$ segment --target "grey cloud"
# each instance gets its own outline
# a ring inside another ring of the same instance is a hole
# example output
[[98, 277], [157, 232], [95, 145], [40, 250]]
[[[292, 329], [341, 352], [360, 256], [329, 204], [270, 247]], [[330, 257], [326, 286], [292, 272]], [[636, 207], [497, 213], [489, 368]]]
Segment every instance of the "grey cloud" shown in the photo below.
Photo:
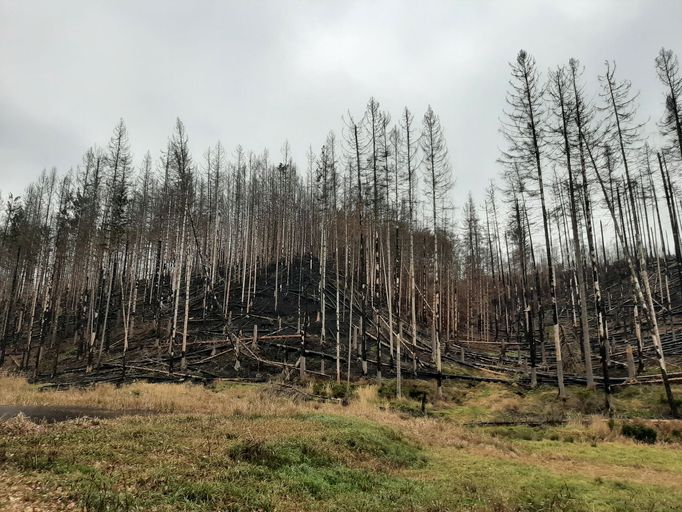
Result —
[[647, 129], [654, 132], [661, 109], [661, 90], [654, 73], [653, 58], [662, 44], [682, 53], [680, 33], [681, 1], [493, 1], [485, 2], [337, 1], [181, 2], [177, 1], [117, 2], [69, 1], [61, 2], [0, 0], [0, 94], [3, 110], [0, 120], [0, 189], [21, 189], [44, 168], [55, 164], [62, 170], [78, 163], [85, 148], [94, 143], [105, 144], [116, 120], [123, 116], [128, 125], [134, 152], [138, 160], [148, 148], [155, 156], [164, 146], [176, 115], [185, 121], [195, 157], [199, 159], [206, 146], [220, 139], [228, 149], [240, 144], [258, 151], [266, 146], [275, 157], [284, 139], [289, 139], [300, 166], [309, 145], [318, 148], [330, 128], [339, 132], [344, 111], [360, 114], [371, 94], [395, 115], [407, 104], [418, 119], [430, 103], [440, 115], [447, 134], [456, 179], [455, 202], [461, 205], [469, 190], [480, 200], [487, 182], [498, 174], [499, 121], [504, 104], [509, 70], [507, 64], [522, 46], [534, 54], [542, 71], [578, 56], [585, 65], [589, 89], [596, 94], [596, 78], [606, 58], [618, 61], [620, 77], [631, 79], [641, 94], [642, 119], [652, 118]]

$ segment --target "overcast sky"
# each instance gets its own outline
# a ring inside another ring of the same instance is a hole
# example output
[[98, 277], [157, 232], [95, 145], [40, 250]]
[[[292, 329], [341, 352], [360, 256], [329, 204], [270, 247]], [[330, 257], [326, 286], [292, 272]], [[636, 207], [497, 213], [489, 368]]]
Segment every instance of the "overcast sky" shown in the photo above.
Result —
[[510, 62], [521, 47], [534, 54], [542, 72], [575, 56], [584, 63], [591, 93], [597, 95], [596, 75], [602, 72], [605, 58], [617, 60], [619, 78], [629, 78], [640, 92], [641, 116], [652, 133], [662, 110], [663, 92], [654, 72], [654, 57], [662, 45], [682, 54], [682, 1], [590, 0], [536, 1], [234, 1], [0, 1], [0, 192], [19, 192], [45, 168], [56, 166], [61, 172], [79, 163], [86, 148], [93, 144], [106, 145], [116, 121], [122, 116], [128, 127], [136, 164], [148, 149], [157, 157], [179, 115], [186, 125], [195, 161], [199, 161], [207, 146], [220, 140], [229, 151], [238, 144], [255, 151], [268, 147], [274, 158], [287, 138], [301, 167], [308, 144], [318, 149], [330, 129], [340, 132], [345, 111], [360, 116], [369, 97], [374, 95], [396, 120], [402, 106], [408, 105], [419, 121], [429, 103], [440, 116], [446, 133], [456, 181], [455, 197], [459, 206], [470, 189], [479, 200], [488, 181], [498, 174], [499, 120], [505, 101]]

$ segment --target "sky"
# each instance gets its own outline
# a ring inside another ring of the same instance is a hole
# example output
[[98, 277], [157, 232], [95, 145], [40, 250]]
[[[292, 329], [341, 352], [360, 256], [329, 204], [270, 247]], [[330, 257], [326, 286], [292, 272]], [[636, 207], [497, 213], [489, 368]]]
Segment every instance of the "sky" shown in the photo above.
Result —
[[662, 45], [682, 55], [682, 0], [667, 0], [361, 1], [192, 1], [38, 1], [0, 0], [0, 193], [19, 193], [46, 168], [56, 167], [61, 173], [79, 164], [86, 149], [93, 144], [106, 145], [119, 118], [125, 119], [136, 164], [148, 150], [158, 158], [179, 116], [186, 126], [194, 159], [199, 163], [207, 147], [220, 140], [230, 153], [238, 144], [258, 152], [267, 147], [274, 160], [286, 139], [300, 168], [304, 168], [307, 148], [319, 149], [330, 129], [340, 134], [345, 112], [360, 118], [371, 95], [397, 120], [402, 107], [409, 106], [419, 123], [429, 103], [440, 117], [445, 130], [455, 181], [453, 200], [460, 207], [469, 192], [482, 201], [486, 185], [501, 172], [496, 161], [504, 144], [499, 129], [510, 73], [508, 64], [522, 47], [535, 56], [541, 73], [576, 56], [586, 67], [587, 93], [597, 99], [597, 75], [603, 72], [606, 58], [617, 62], [617, 77], [630, 80], [640, 93], [640, 118], [654, 134], [663, 106], [663, 90], [654, 71], [654, 58]]

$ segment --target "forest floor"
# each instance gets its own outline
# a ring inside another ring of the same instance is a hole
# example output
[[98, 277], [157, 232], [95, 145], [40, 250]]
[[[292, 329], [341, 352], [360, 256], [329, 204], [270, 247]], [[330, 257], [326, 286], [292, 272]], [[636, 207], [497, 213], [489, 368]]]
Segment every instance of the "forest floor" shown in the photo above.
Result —
[[[561, 401], [550, 386], [531, 390], [502, 384], [446, 382], [443, 399], [434, 400], [433, 384], [410, 380], [403, 384], [404, 399], [395, 399], [395, 381], [353, 385], [351, 399], [333, 400], [345, 393], [345, 386], [315, 383], [299, 388], [275, 384], [241, 384], [222, 382], [211, 385], [132, 383], [119, 388], [105, 383], [83, 389], [45, 390], [18, 377], [0, 376], [0, 405], [60, 407], [94, 407], [122, 416], [35, 423], [21, 416], [0, 422], [0, 510], [16, 511], [249, 510], [297, 511], [301, 510], [530, 511], [682, 511], [682, 421], [665, 419], [666, 406], [660, 386], [623, 387], [615, 397], [616, 418], [610, 420], [602, 415], [603, 395], [576, 387], [568, 388], [569, 399]], [[674, 389], [682, 397], [682, 385]]]

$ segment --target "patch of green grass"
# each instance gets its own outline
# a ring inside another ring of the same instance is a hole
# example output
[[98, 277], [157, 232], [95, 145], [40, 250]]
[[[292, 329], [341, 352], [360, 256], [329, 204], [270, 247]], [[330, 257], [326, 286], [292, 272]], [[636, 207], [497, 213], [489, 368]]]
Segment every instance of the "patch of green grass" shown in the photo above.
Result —
[[459, 422], [467, 423], [472, 422], [483, 422], [495, 420], [495, 415], [488, 409], [482, 406], [472, 405], [453, 406], [447, 410], [442, 412], [441, 415], [446, 418]]
[[521, 425], [517, 426], [491, 427], [483, 429], [485, 431], [496, 437], [513, 440], [536, 441], [548, 438], [548, 434], [547, 429], [539, 427], [532, 427]]
[[[569, 512], [590, 511], [669, 510], [682, 494], [624, 482], [554, 474], [522, 457], [515, 462], [453, 449], [423, 448], [392, 429], [362, 418], [312, 414], [289, 418], [223, 420], [201, 417], [122, 418], [93, 426], [64, 425], [47, 432], [3, 441], [12, 454], [32, 453], [39, 464], [14, 457], [6, 462], [67, 488], [90, 511], [177, 510], [415, 510], [422, 511], [469, 510], [511, 512], [548, 510]], [[522, 433], [513, 438], [518, 453], [561, 453], [580, 460], [596, 459], [623, 464], [622, 446], [592, 448], [581, 444], [569, 445], [539, 440], [529, 444]], [[661, 452], [648, 453], [653, 448], [632, 446], [638, 452], [631, 457], [644, 465], [660, 459]], [[277, 422], [304, 427], [307, 436], [287, 435]], [[249, 428], [260, 431], [272, 427], [272, 435], [249, 437]], [[661, 463], [669, 471], [673, 453]], [[593, 452], [588, 458], [581, 450]]]
[[682, 493], [679, 489], [661, 488], [605, 478], [598, 480], [566, 468], [566, 473], [558, 473], [534, 464], [533, 460], [518, 456], [516, 461], [488, 458], [456, 450], [445, 450], [434, 456], [432, 482], [441, 489], [442, 495], [447, 496], [451, 493], [458, 496], [453, 501], [466, 510], [503, 511], [548, 511], [581, 512], [587, 511], [622, 512], [649, 510], [660, 512], [676, 510], [682, 498]]
[[[421, 401], [423, 395], [425, 395], [427, 401], [431, 402], [436, 394], [436, 388], [434, 383], [420, 380], [411, 380], [407, 379], [402, 381], [401, 386], [401, 392], [403, 396], [409, 399]], [[396, 381], [393, 379], [383, 379], [378, 391], [379, 396], [383, 398], [391, 399], [396, 397]]]
[[513, 442], [513, 446], [522, 452], [544, 456], [568, 459], [605, 466], [612, 465], [616, 467], [647, 468], [682, 475], [682, 459], [679, 448], [670, 447], [627, 444], [616, 442], [603, 442], [596, 445], [584, 442], [570, 442], [541, 439], [534, 442], [527, 442], [523, 440]]
[[390, 402], [390, 408], [404, 415], [414, 417], [421, 417], [429, 415], [433, 412], [433, 406], [426, 403], [423, 412], [422, 409], [421, 402], [404, 398], [399, 399], [401, 400], [394, 400]]
[[111, 484], [106, 479], [90, 477], [82, 481], [79, 485], [80, 500], [87, 512], [107, 512], [130, 511], [141, 510], [135, 497], [128, 492], [112, 490]]
[[254, 440], [241, 440], [229, 447], [227, 452], [230, 457], [237, 462], [244, 462], [262, 466], [272, 469], [279, 469], [286, 466], [292, 466], [304, 464], [317, 467], [329, 466], [332, 462], [332, 458], [328, 454], [314, 446], [307, 443], [303, 440], [292, 440], [281, 442], [266, 442]]
[[376, 459], [382, 463], [394, 467], [405, 467], [419, 465], [424, 462], [424, 458], [419, 447], [394, 430], [369, 421], [353, 418], [325, 415], [309, 415], [306, 419], [325, 427], [326, 433], [322, 440], [334, 446], [349, 450], [356, 456], [368, 459]]
[[[233, 418], [228, 420], [205, 417], [171, 416], [144, 418], [123, 418], [94, 425], [58, 425], [49, 431], [0, 441], [6, 450], [13, 455], [4, 462], [25, 472], [37, 474], [69, 489], [88, 510], [202, 510], [207, 509], [236, 510], [317, 509], [311, 504], [318, 500], [351, 502], [350, 496], [367, 494], [368, 503], [374, 488], [391, 489], [397, 494], [408, 495], [409, 482], [391, 475], [393, 469], [422, 466], [426, 460], [420, 448], [389, 428], [366, 420], [342, 417], [310, 415], [296, 418]], [[287, 433], [286, 426], [303, 426], [303, 432]], [[258, 430], [258, 437], [252, 438], [250, 429]]]

